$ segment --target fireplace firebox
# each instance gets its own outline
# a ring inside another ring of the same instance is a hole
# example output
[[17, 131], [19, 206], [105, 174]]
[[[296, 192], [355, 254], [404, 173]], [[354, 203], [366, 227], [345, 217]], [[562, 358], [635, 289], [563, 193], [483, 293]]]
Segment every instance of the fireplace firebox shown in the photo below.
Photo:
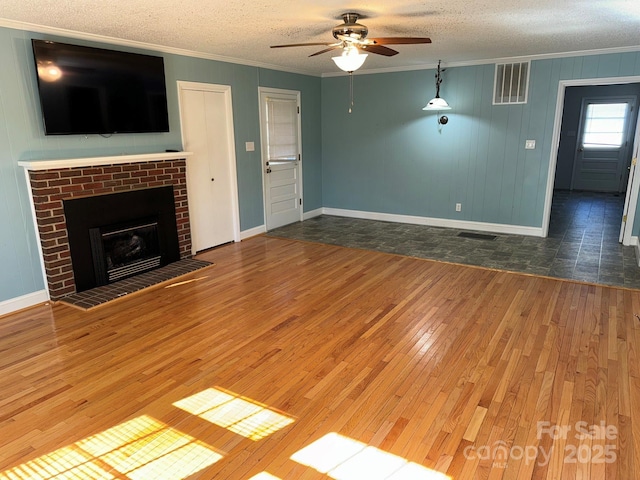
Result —
[[89, 230], [95, 274], [98, 285], [104, 285], [159, 267], [161, 262], [161, 258], [158, 237], [158, 221], [151, 220], [137, 223], [133, 225], [123, 225], [94, 228]]
[[76, 291], [79, 292], [107, 284], [172, 263], [180, 259], [173, 186], [165, 186], [118, 193], [63, 200], [69, 238], [69, 245], [76, 287]]

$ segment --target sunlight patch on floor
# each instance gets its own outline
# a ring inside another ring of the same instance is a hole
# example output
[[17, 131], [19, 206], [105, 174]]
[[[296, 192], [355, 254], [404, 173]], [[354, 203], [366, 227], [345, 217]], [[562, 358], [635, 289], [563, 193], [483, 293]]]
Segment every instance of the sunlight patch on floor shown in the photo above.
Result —
[[207, 389], [184, 399], [177, 401], [173, 405], [192, 414], [247, 438], [254, 440], [259, 440], [268, 436], [294, 422], [293, 418], [289, 417], [255, 401], [216, 387]]
[[328, 434], [293, 454], [290, 458], [300, 464], [308, 466], [337, 480], [356, 480], [365, 478], [369, 480], [451, 480], [449, 476], [374, 447], [333, 432]]
[[199, 277], [183, 281], [172, 283], [164, 287], [165, 289], [172, 288], [183, 285], [196, 282], [208, 278], [208, 276], [203, 276], [205, 277]]
[[281, 480], [280, 477], [277, 477], [267, 472], [261, 472], [249, 478], [248, 480]]
[[88, 454], [78, 449], [73, 445], [58, 450], [1, 473], [0, 474], [0, 479], [23, 480], [40, 480], [51, 479], [82, 480], [87, 478], [105, 480], [115, 479], [114, 475], [105, 470], [100, 466], [92, 462], [92, 457]]
[[14, 468], [0, 473], [0, 479], [23, 480], [35, 480], [62, 479], [71, 480], [127, 478], [133, 480], [181, 480], [213, 464], [224, 457], [207, 445], [148, 416], [141, 416]]

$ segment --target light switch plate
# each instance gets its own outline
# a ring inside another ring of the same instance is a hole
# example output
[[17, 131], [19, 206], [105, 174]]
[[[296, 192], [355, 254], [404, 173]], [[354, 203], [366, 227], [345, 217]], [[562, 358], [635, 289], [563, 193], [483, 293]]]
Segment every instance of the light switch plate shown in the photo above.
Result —
[[247, 152], [250, 152], [255, 151], [255, 147], [254, 142], [245, 142], [245, 147]]
[[536, 140], [526, 140], [525, 143], [525, 149], [535, 149]]

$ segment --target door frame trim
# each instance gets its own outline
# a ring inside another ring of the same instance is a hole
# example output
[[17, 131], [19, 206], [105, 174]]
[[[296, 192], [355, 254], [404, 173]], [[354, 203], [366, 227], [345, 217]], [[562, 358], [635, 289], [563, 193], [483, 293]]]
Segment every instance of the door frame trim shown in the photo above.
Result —
[[[611, 85], [633, 83], [640, 83], [640, 76], [624, 76], [620, 77], [595, 78], [571, 80], [560, 80], [557, 95], [554, 124], [551, 142], [551, 148], [544, 208], [542, 226], [542, 236], [547, 238], [549, 227], [554, 184], [563, 114], [565, 91], [567, 87], [580, 86]], [[632, 228], [625, 228], [623, 245], [634, 245], [631, 235], [638, 199], [638, 195], [630, 195], [625, 205], [625, 211], [627, 211], [627, 223]], [[640, 138], [640, 116], [639, 114], [635, 132], [633, 151], [635, 156], [637, 152]], [[634, 175], [633, 184], [628, 186], [627, 190], [633, 190], [637, 192], [640, 185], [640, 175]]]
[[[231, 160], [229, 165], [230, 169], [231, 204], [233, 224], [233, 234], [234, 242], [241, 242], [240, 228], [238, 186], [237, 167], [237, 158], [235, 146], [235, 134], [232, 101], [232, 90], [230, 85], [214, 84], [184, 81], [177, 81], [178, 98], [181, 138], [182, 146], [184, 150], [184, 134], [183, 121], [184, 115], [182, 101], [182, 92], [187, 90], [220, 93], [224, 94], [225, 102], [225, 115], [227, 126], [227, 144]], [[188, 204], [190, 205], [192, 201], [187, 185], [187, 190]], [[196, 254], [195, 248], [192, 241], [192, 254]], [[189, 166], [189, 161], [186, 161], [187, 173]]]
[[264, 114], [265, 114], [262, 103], [262, 94], [278, 94], [295, 96], [299, 112], [297, 125], [298, 147], [300, 158], [298, 162], [298, 177], [300, 198], [303, 202], [300, 206], [299, 221], [302, 221], [304, 217], [303, 182], [303, 166], [302, 143], [302, 126], [301, 117], [302, 113], [301, 98], [301, 92], [296, 90], [281, 89], [269, 87], [264, 87], [258, 86], [260, 144], [261, 173], [263, 196], [263, 210], [265, 231], [267, 231], [267, 199], [265, 171], [266, 146]]

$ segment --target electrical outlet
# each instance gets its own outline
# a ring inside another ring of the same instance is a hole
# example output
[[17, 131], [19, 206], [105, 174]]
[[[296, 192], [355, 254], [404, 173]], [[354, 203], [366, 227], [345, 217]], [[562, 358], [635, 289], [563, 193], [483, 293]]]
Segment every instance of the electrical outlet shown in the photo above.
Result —
[[526, 140], [525, 143], [525, 149], [535, 149], [536, 141], [534, 140]]
[[456, 212], [461, 212], [461, 203], [456, 203], [455, 208]]

